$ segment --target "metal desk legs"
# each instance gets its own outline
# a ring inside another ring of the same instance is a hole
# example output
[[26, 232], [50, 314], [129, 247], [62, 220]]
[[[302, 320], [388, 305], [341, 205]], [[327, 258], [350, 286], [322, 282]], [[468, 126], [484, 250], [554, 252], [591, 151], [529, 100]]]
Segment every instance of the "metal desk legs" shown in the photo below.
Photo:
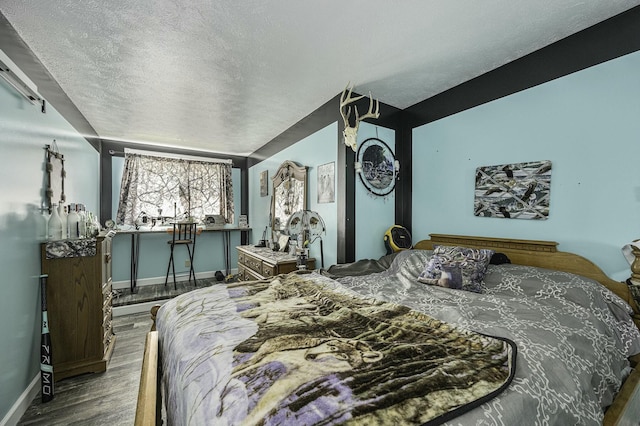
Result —
[[139, 262], [139, 249], [140, 233], [131, 233], [131, 257], [130, 280], [130, 289], [132, 294], [137, 293], [138, 289], [137, 288], [138, 262]]
[[224, 229], [223, 234], [223, 245], [225, 264], [225, 276], [228, 276], [230, 273], [230, 231]]

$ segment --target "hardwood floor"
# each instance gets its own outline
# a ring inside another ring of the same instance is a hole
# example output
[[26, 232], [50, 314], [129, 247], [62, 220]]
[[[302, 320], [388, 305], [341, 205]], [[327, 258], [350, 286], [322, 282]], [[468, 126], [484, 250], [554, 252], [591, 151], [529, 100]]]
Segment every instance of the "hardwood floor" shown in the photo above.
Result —
[[177, 282], [176, 286], [170, 281], [167, 286], [162, 284], [139, 286], [136, 293], [131, 293], [130, 289], [124, 289], [116, 290], [116, 295], [113, 301], [113, 306], [116, 307], [147, 302], [169, 299], [181, 294], [200, 288], [211, 286], [221, 283], [214, 278], [203, 278], [197, 280], [195, 284], [186, 280]]
[[134, 421], [141, 366], [146, 333], [150, 330], [151, 322], [149, 312], [122, 316], [114, 318], [114, 330], [117, 338], [114, 352], [106, 372], [97, 374], [87, 374], [62, 380], [56, 383], [54, 400], [43, 404], [38, 394], [18, 424], [27, 425], [132, 425]]

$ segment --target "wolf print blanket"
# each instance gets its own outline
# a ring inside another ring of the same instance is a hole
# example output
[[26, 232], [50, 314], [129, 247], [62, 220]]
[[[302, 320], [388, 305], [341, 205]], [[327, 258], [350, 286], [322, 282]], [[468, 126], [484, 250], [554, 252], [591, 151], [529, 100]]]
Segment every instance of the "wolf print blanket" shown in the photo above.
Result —
[[510, 383], [515, 369], [516, 349], [512, 342], [457, 328], [401, 305], [358, 297], [348, 291], [332, 290], [295, 273], [265, 281], [217, 286], [191, 292], [170, 301], [159, 312], [158, 328], [162, 347], [166, 402], [169, 424], [318, 425], [351, 424], [383, 425], [394, 424], [438, 424], [472, 408], [498, 394]]

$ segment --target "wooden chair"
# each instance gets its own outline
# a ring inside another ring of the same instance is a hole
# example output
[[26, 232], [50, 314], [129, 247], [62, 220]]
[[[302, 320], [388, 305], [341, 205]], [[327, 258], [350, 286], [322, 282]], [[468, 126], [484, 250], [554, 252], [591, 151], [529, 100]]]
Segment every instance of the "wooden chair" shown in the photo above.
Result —
[[193, 275], [194, 286], [196, 282], [194, 267], [193, 263], [195, 250], [196, 237], [198, 232], [197, 225], [195, 222], [177, 222], [173, 224], [173, 228], [168, 231], [172, 233], [172, 239], [168, 243], [170, 246], [170, 256], [165, 281], [165, 287], [167, 284], [170, 270], [173, 270], [173, 276], [174, 288], [177, 289], [175, 273], [174, 252], [175, 247], [181, 245], [186, 246], [190, 263], [189, 275], [188, 279], [190, 283]]

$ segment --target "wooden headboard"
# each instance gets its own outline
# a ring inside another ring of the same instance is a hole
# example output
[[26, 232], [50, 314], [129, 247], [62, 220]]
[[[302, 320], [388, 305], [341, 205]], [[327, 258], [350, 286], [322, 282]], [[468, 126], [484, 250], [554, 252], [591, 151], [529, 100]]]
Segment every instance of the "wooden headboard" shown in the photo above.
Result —
[[460, 246], [474, 248], [485, 248], [506, 254], [513, 264], [527, 265], [568, 272], [594, 279], [611, 290], [632, 306], [634, 310], [634, 320], [640, 329], [640, 308], [633, 298], [627, 285], [609, 278], [599, 267], [589, 260], [579, 255], [567, 252], [562, 252], [557, 250], [558, 243], [550, 241], [526, 240], [440, 234], [429, 234], [431, 239], [420, 241], [413, 246], [417, 249], [433, 249], [434, 245]]

